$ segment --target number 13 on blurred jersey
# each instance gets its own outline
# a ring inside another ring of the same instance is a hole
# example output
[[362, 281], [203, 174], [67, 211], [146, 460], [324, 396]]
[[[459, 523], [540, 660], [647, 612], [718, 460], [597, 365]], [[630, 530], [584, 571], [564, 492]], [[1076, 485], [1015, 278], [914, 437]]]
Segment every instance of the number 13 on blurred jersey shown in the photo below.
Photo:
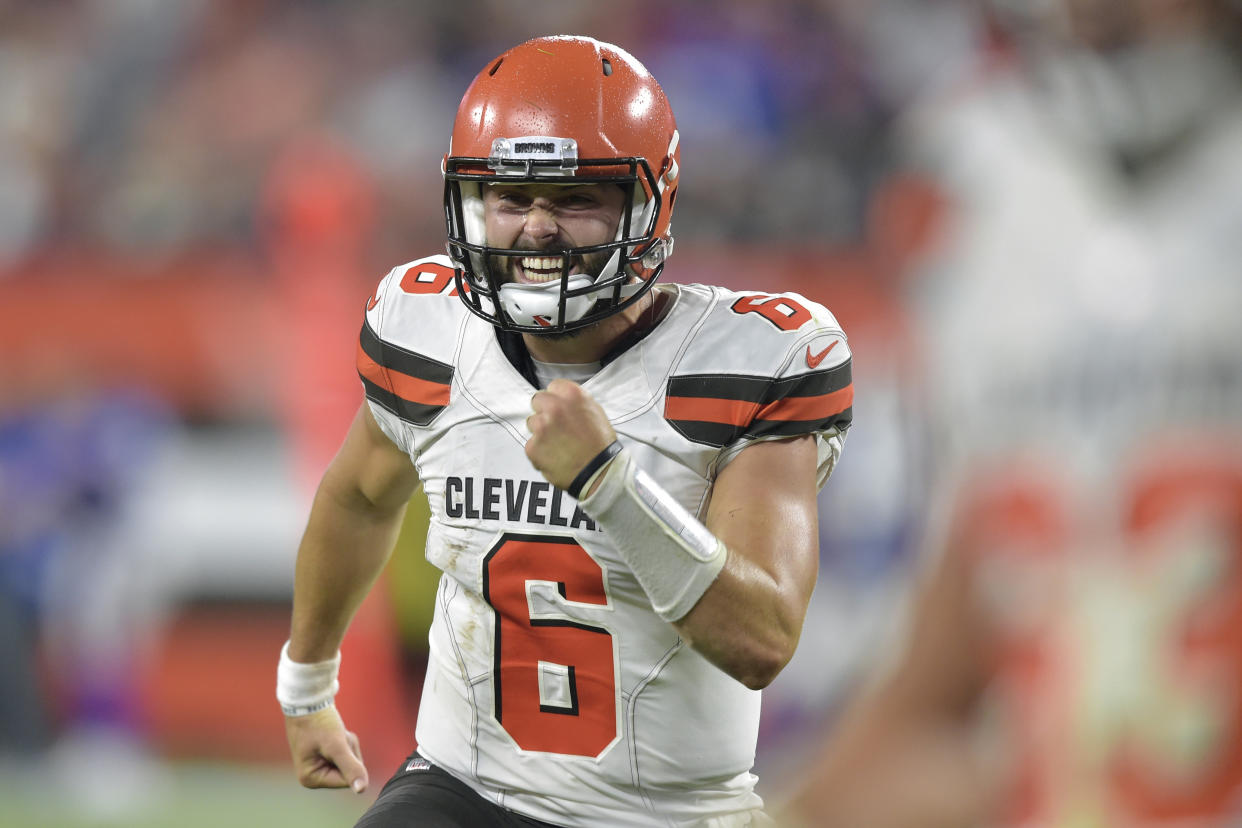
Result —
[[957, 537], [974, 567], [974, 583], [1000, 631], [998, 680], [1004, 725], [1017, 750], [1009, 824], [1051, 826], [1218, 825], [1213, 817], [1230, 811], [1242, 796], [1242, 452], [1235, 446], [1179, 445], [1170, 440], [1158, 454], [1145, 447], [1142, 460], [1117, 477], [1113, 493], [1075, 489], [1052, 469], [1012, 459], [972, 478], [958, 502], [954, 524], [964, 528]]

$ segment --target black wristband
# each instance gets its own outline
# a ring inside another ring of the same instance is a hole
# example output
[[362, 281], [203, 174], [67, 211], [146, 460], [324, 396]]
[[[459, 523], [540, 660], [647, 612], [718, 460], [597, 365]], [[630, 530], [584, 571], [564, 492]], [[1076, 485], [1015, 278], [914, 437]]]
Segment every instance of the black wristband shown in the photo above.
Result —
[[576, 499], [580, 499], [581, 491], [594, 473], [621, 451], [622, 447], [618, 440], [614, 440], [586, 464], [565, 490]]

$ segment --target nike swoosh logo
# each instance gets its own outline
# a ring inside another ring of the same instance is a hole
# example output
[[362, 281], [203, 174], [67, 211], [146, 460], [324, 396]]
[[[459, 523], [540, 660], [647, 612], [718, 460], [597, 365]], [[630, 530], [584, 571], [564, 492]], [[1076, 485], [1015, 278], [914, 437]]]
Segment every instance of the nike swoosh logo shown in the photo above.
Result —
[[812, 369], [818, 367], [823, 360], [833, 349], [840, 341], [835, 339], [829, 346], [819, 353], [814, 355], [812, 353], [809, 344], [806, 350], [806, 364]]

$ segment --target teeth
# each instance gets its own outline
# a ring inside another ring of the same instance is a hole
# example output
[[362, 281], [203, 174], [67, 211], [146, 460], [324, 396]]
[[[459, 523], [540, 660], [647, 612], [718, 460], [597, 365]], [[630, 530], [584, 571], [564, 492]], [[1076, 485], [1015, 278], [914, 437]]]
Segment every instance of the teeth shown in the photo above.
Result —
[[550, 281], [559, 278], [564, 264], [564, 257], [559, 256], [555, 257], [524, 257], [518, 260], [529, 281], [540, 282]]

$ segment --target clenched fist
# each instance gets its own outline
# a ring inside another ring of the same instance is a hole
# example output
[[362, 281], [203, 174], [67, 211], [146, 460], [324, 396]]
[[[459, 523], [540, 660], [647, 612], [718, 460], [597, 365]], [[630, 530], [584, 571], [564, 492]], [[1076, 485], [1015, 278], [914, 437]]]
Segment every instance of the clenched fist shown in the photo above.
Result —
[[309, 788], [332, 788], [351, 787], [356, 794], [364, 791], [368, 784], [368, 774], [362, 759], [359, 741], [354, 733], [347, 731], [335, 707], [331, 707], [309, 715], [298, 717], [285, 717], [286, 732], [298, 778], [302, 785]]
[[587, 463], [617, 437], [601, 406], [578, 384], [568, 380], [555, 379], [545, 389], [534, 393], [531, 403], [533, 413], [527, 418], [527, 426], [533, 435], [524, 448], [528, 458], [550, 483], [565, 490]]

